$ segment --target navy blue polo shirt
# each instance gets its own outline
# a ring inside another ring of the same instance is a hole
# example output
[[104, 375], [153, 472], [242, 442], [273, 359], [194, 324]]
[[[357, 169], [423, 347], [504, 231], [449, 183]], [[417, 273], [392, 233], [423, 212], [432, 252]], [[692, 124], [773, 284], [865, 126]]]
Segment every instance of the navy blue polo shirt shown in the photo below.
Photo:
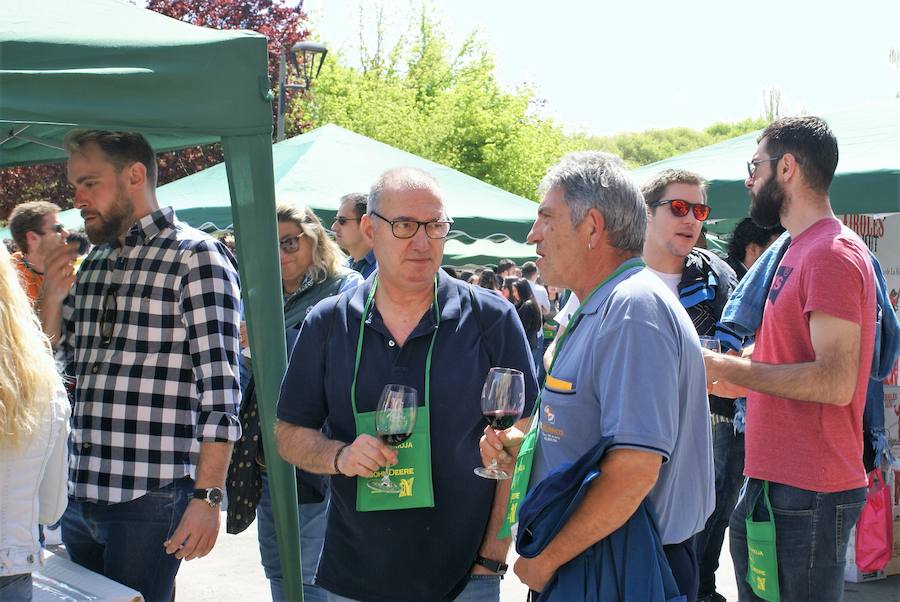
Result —
[[[526, 412], [530, 412], [538, 391], [525, 334], [513, 306], [500, 297], [438, 272], [438, 297], [441, 319], [432, 357], [431, 390], [431, 445], [435, 508], [373, 512], [356, 512], [356, 478], [332, 477], [332, 495], [325, 540], [316, 582], [334, 593], [361, 601], [440, 600], [456, 593], [462, 587], [481, 544], [489, 518], [496, 482], [473, 475], [473, 468], [481, 464], [478, 443], [485, 426], [480, 407], [481, 388], [492, 366], [515, 368], [526, 374]], [[351, 294], [329, 298], [318, 304], [304, 321], [283, 382], [277, 413], [280, 420], [312, 429], [326, 428], [332, 438], [350, 443], [356, 436], [350, 393], [360, 322], [372, 282], [370, 278]], [[375, 411], [382, 388], [390, 383], [412, 386], [419, 391], [420, 405], [424, 405], [424, 371], [427, 352], [435, 326], [434, 307], [428, 309], [402, 348], [395, 343], [374, 303], [366, 324], [356, 395], [359, 412]], [[478, 307], [473, 311], [473, 295]]]

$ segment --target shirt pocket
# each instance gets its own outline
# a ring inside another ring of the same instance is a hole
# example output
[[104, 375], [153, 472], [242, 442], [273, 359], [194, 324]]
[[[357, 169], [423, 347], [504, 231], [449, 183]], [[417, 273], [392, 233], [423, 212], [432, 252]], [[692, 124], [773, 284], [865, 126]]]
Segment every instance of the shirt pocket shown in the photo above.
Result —
[[122, 319], [125, 323], [118, 326], [123, 329], [124, 350], [144, 354], [169, 353], [186, 342], [187, 333], [183, 322], [181, 309], [173, 291], [157, 288], [143, 290], [140, 294], [127, 296]]
[[576, 379], [560, 378], [547, 374], [545, 381], [545, 388], [547, 392], [560, 395], [576, 395]]

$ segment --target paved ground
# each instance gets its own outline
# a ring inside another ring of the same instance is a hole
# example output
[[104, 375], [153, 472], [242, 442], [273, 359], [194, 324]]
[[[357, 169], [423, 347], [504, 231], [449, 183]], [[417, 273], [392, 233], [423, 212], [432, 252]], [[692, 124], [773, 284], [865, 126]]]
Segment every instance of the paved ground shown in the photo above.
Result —
[[[222, 601], [263, 602], [270, 599], [268, 586], [260, 564], [255, 523], [241, 535], [229, 535], [225, 533], [223, 515], [223, 528], [216, 546], [212, 553], [205, 558], [183, 564], [178, 576], [176, 600], [180, 602], [218, 602]], [[845, 602], [900, 602], [900, 575], [880, 581], [863, 584], [845, 583]], [[726, 543], [718, 573], [718, 590], [730, 601], [738, 598], [730, 557]], [[503, 581], [501, 598], [503, 602], [524, 601], [526, 590], [513, 574]], [[510, 557], [510, 565], [515, 560]]]

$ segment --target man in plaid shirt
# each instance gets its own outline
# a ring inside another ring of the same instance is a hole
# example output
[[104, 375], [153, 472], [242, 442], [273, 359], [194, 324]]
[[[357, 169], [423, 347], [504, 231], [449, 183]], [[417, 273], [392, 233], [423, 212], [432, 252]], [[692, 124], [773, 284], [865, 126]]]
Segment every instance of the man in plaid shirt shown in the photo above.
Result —
[[75, 251], [64, 246], [48, 258], [43, 294], [38, 306], [47, 333], [60, 349], [74, 354], [77, 383], [73, 420], [68, 509], [62, 520], [62, 536], [72, 560], [140, 591], [146, 600], [170, 600], [179, 562], [207, 555], [218, 535], [222, 492], [233, 442], [239, 438], [239, 280], [231, 253], [212, 238], [177, 221], [171, 208], [159, 208], [155, 197], [156, 161], [152, 148], [140, 134], [75, 129], [66, 138], [69, 180], [75, 188], [75, 206], [81, 210], [87, 234], [95, 246], [75, 276], [70, 265]]

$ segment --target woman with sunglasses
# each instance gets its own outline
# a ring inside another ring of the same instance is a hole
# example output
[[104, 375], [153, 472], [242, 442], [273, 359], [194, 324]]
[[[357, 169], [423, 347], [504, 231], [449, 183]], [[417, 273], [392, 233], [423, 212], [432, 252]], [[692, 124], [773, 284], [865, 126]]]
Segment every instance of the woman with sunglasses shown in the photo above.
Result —
[[[360, 274], [346, 267], [347, 259], [338, 246], [330, 237], [318, 218], [308, 207], [280, 203], [276, 210], [278, 223], [279, 249], [286, 335], [290, 348], [307, 313], [321, 300], [353, 289], [363, 280]], [[262, 449], [254, 384], [252, 378], [245, 391], [240, 415], [243, 429], [242, 437], [235, 448], [227, 482], [229, 498], [229, 532], [239, 532], [251, 523], [254, 511], [258, 520], [258, 538], [263, 567], [269, 581], [273, 600], [283, 600], [281, 563], [278, 551], [271, 500], [265, 469], [265, 456]], [[304, 599], [313, 602], [326, 599], [325, 592], [312, 583], [324, 539], [328, 478], [298, 470], [297, 477], [300, 521]], [[256, 458], [256, 462], [240, 462], [248, 456]], [[249, 491], [246, 487], [258, 483]], [[242, 481], [246, 488], [238, 488]]]
[[37, 524], [53, 524], [60, 518], [67, 505], [67, 451], [69, 403], [52, 356], [50, 344], [40, 326], [5, 247], [0, 247], [0, 346], [3, 350], [4, 361], [0, 362], [0, 510], [0, 600], [32, 600], [32, 573], [42, 565], [42, 552]]

